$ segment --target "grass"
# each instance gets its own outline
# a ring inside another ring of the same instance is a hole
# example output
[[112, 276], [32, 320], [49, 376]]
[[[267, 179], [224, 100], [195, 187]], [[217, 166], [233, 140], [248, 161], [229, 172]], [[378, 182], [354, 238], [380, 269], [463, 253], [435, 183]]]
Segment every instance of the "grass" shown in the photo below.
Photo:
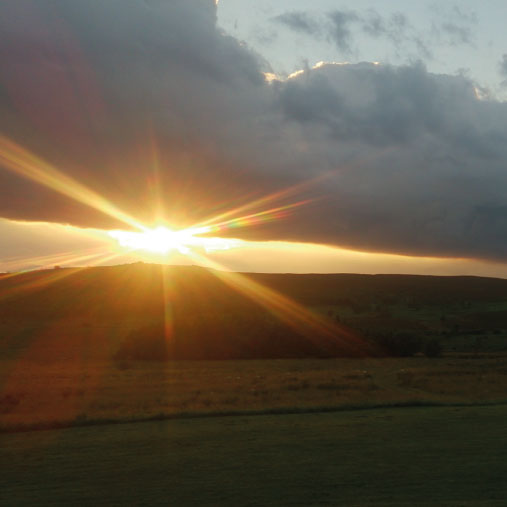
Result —
[[163, 421], [4, 435], [0, 438], [5, 465], [0, 476], [0, 504], [5, 505], [70, 505], [79, 501], [79, 505], [303, 505], [438, 505], [442, 506], [503, 505], [507, 494], [507, 437], [505, 430], [506, 406], [490, 407], [441, 407], [397, 408], [347, 412], [249, 417], [245, 416]]
[[507, 357], [499, 355], [471, 356], [467, 357], [449, 356], [437, 359], [419, 358], [233, 361], [119, 362], [83, 358], [82, 360], [42, 362], [29, 357], [0, 361], [0, 430], [8, 431], [81, 425], [101, 422], [122, 422], [193, 415], [299, 412], [377, 406], [494, 403], [507, 401]]
[[[507, 358], [505, 341], [507, 325], [507, 281], [463, 278], [251, 275], [307, 306], [360, 331], [408, 330], [442, 338], [446, 353], [442, 358], [313, 359], [145, 362], [113, 359], [131, 331], [160, 320], [160, 273], [157, 267], [135, 266], [68, 272], [35, 273], [3, 281], [0, 309], [0, 439], [2, 470], [0, 474], [0, 505], [350, 505], [504, 505], [507, 491], [504, 479], [507, 471]], [[176, 314], [194, 321], [197, 315], [214, 315], [217, 310], [226, 322], [230, 315], [250, 332], [227, 335], [233, 341], [247, 339], [243, 357], [261, 357], [249, 349], [263, 333], [258, 310], [223, 287], [201, 269], [174, 269]], [[213, 352], [221, 345], [220, 335], [206, 331], [193, 337]]]

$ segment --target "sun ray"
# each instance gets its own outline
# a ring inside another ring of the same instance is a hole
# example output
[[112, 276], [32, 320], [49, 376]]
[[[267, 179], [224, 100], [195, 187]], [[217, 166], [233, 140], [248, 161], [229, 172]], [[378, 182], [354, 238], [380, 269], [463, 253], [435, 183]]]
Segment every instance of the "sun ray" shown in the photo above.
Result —
[[257, 282], [245, 275], [237, 272], [225, 271], [225, 267], [207, 257], [192, 252], [191, 256], [199, 263], [212, 268], [212, 273], [218, 278], [238, 292], [248, 297], [265, 308], [282, 321], [310, 340], [316, 339], [316, 334], [320, 338], [324, 337], [330, 345], [340, 344], [345, 350], [353, 351], [358, 355], [370, 355], [376, 353], [373, 346], [355, 333], [332, 322], [328, 319], [315, 313], [284, 295]]
[[172, 348], [174, 347], [173, 336], [174, 329], [173, 316], [173, 291], [172, 280], [168, 272], [168, 266], [162, 266], [162, 286], [163, 308], [164, 330], [164, 342], [168, 353], [168, 357], [172, 356]]
[[[1, 276], [0, 280], [8, 280], [9, 278], [18, 277], [22, 279], [17, 284], [11, 287], [4, 287], [0, 296], [0, 301], [8, 299], [29, 291], [42, 289], [81, 270], [86, 269], [86, 266], [79, 267], [69, 267], [65, 269], [42, 270], [34, 272], [44, 273], [44, 277], [29, 278], [26, 282], [21, 278], [28, 273], [33, 273], [34, 271], [29, 272], [25, 271], [11, 273]], [[60, 263], [60, 266], [88, 261], [93, 259], [95, 264], [108, 262], [123, 255], [116, 252], [111, 252], [108, 250], [102, 250], [101, 252], [72, 257]]]
[[[256, 216], [258, 213], [249, 214], [244, 217], [238, 218], [237, 215], [246, 211], [265, 206], [269, 203], [279, 201], [285, 198], [295, 195], [300, 194], [305, 190], [321, 182], [334, 177], [341, 172], [344, 172], [359, 168], [373, 159], [376, 159], [384, 155], [394, 148], [388, 147], [377, 153], [367, 156], [353, 162], [342, 164], [337, 167], [324, 171], [313, 177], [268, 194], [214, 216], [209, 217], [192, 225], [191, 228], [196, 229], [219, 224], [226, 224], [233, 223], [242, 219]], [[309, 203], [316, 200], [317, 198], [311, 198], [292, 204], [287, 205], [287, 209]], [[325, 195], [318, 198], [325, 199]], [[269, 213], [269, 210], [260, 213]], [[279, 207], [284, 209], [284, 206]]]
[[89, 206], [138, 230], [142, 230], [146, 228], [131, 216], [120, 209], [98, 193], [90, 189], [16, 143], [0, 134], [0, 163], [7, 169], [21, 176], [34, 181], [81, 203]]
[[207, 252], [219, 250], [226, 250], [243, 244], [242, 240], [217, 237], [208, 235], [236, 228], [253, 226], [285, 218], [290, 214], [290, 210], [308, 203], [311, 200], [306, 200], [242, 216], [221, 222], [198, 227], [178, 230], [174, 231], [164, 226], [159, 226], [153, 229], [148, 229], [142, 232], [115, 230], [109, 231], [108, 235], [116, 240], [120, 246], [134, 251], [139, 250], [160, 254], [166, 254], [177, 250], [180, 254], [187, 255], [192, 248], [202, 248]]
[[28, 273], [22, 273], [18, 274], [21, 279], [15, 286], [4, 288], [0, 297], [0, 302], [5, 300], [33, 290], [40, 290], [58, 281], [71, 275], [75, 272], [86, 268], [79, 267], [81, 268], [73, 268], [58, 270], [54, 270], [48, 274], [44, 273], [43, 277], [31, 277], [25, 281], [21, 275], [25, 275]]
[[192, 248], [202, 248], [207, 251], [225, 250], [238, 245], [240, 240], [222, 238], [208, 237], [201, 237], [196, 235], [204, 231], [195, 231], [191, 229], [186, 229], [174, 231], [162, 226], [153, 229], [149, 229], [144, 232], [123, 231], [119, 230], [109, 231], [109, 236], [116, 240], [120, 246], [130, 251], [144, 251], [161, 255], [167, 255], [175, 251], [187, 256]]
[[200, 227], [198, 226], [194, 228], [196, 234], [205, 234], [219, 232], [228, 229], [233, 229], [256, 225], [285, 218], [289, 215], [289, 210], [313, 202], [309, 199], [294, 203], [242, 216], [233, 218], [229, 220], [220, 222], [212, 222], [211, 224]]
[[[252, 209], [264, 206], [271, 202], [277, 201], [301, 191], [305, 187], [312, 184], [314, 182], [315, 178], [310, 181], [303, 182], [272, 193], [254, 200], [242, 205], [226, 211], [220, 214], [208, 218], [193, 225], [192, 228], [198, 228], [219, 222], [225, 222], [227, 218]], [[230, 221], [235, 219], [233, 217]]]
[[[43, 268], [58, 265], [65, 265], [85, 260], [85, 257], [89, 255], [91, 259], [95, 255], [100, 255], [104, 252], [103, 247], [95, 247], [88, 249], [83, 249], [65, 252], [61, 252], [47, 255], [30, 257], [17, 256], [6, 258], [2, 260], [3, 265], [9, 270], [23, 263], [28, 266], [36, 264], [44, 264], [40, 267]], [[33, 271], [33, 269], [22, 269], [16, 271], [19, 272]], [[17, 273], [8, 273], [14, 275]]]

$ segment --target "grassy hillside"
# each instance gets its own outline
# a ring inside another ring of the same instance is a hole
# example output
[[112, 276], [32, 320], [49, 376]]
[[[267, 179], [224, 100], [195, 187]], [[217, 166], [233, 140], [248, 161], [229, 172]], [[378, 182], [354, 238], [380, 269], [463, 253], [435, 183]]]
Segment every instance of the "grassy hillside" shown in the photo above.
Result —
[[[507, 281], [496, 279], [357, 275], [245, 275], [239, 287], [220, 274], [199, 268], [137, 264], [125, 266], [42, 271], [0, 278], [0, 428], [7, 429], [32, 428], [106, 421], [123, 421], [197, 414], [315, 410], [391, 404], [505, 402], [506, 342]], [[435, 337], [445, 346], [443, 358], [387, 358], [389, 339], [426, 341]], [[253, 292], [241, 291], [247, 285]], [[268, 358], [279, 360], [253, 361]]]
[[[296, 304], [266, 291], [245, 277], [241, 277], [242, 285], [248, 284], [247, 293], [207, 270], [194, 267], [165, 267], [154, 265], [136, 264], [125, 266], [79, 269], [61, 269], [31, 273], [0, 279], [0, 327], [1, 347], [8, 355], [10, 347], [15, 349], [41, 335], [50, 335], [54, 341], [59, 335], [78, 344], [82, 341], [95, 341], [95, 348], [100, 349], [107, 345], [111, 353], [125, 359], [210, 359], [300, 357], [357, 356], [369, 355], [375, 351], [359, 336], [353, 336], [343, 327]], [[258, 293], [262, 293], [260, 302], [255, 300]], [[269, 298], [275, 302], [266, 307]]]
[[197, 267], [165, 267], [138, 263], [131, 265], [77, 269], [57, 269], [0, 277], [0, 351], [4, 357], [13, 356], [37, 339], [49, 336], [54, 343], [61, 336], [59, 348], [65, 347], [64, 341], [87, 344], [89, 354], [106, 353], [125, 359], [217, 359], [357, 356], [389, 354], [398, 333], [410, 334], [420, 350], [424, 350], [424, 344], [436, 340], [447, 351], [475, 353], [507, 350], [507, 280], [475, 277], [446, 277], [391, 275], [313, 275], [257, 274], [241, 275], [240, 283], [223, 275]]

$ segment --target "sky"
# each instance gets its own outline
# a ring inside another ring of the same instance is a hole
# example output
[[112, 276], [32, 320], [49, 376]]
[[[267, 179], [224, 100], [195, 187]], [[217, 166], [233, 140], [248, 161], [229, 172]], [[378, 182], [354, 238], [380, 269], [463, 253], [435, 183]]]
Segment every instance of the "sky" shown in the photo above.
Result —
[[[500, 0], [489, 0], [481, 4], [470, 0], [448, 1], [420, 0], [413, 2], [398, 0], [357, 0], [353, 3], [333, 0], [294, 0], [274, 2], [267, 0], [219, 0], [218, 23], [228, 33], [245, 42], [267, 60], [277, 74], [286, 76], [308, 65], [313, 66], [320, 61], [333, 62], [345, 62], [377, 61], [384, 64], [401, 65], [422, 61], [430, 72], [451, 75], [462, 74], [471, 78], [485, 92], [504, 101], [507, 96], [501, 67], [507, 46], [507, 38], [503, 21], [507, 15], [507, 4]], [[336, 22], [333, 35], [330, 13], [343, 13], [342, 37], [336, 37]]]
[[353, 4], [330, 0], [272, 2], [263, 0], [144, 0], [5, 0], [0, 8], [0, 271], [143, 261], [200, 264], [239, 271], [464, 274], [507, 277], [507, 37], [502, 26], [507, 9], [502, 2], [358, 1]]

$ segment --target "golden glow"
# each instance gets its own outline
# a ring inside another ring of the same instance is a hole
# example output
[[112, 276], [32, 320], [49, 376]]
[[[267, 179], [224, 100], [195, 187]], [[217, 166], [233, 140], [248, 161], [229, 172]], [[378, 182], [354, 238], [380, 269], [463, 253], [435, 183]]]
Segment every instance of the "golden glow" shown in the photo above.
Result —
[[127, 249], [145, 251], [160, 254], [167, 254], [176, 251], [184, 255], [189, 254], [193, 248], [204, 249], [207, 253], [219, 250], [227, 250], [238, 245], [241, 241], [230, 239], [201, 237], [197, 235], [212, 231], [210, 227], [194, 228], [174, 231], [164, 226], [160, 226], [153, 229], [146, 229], [142, 232], [135, 232], [116, 230], [108, 232], [110, 236], [118, 241], [119, 245]]
[[[489, 276], [507, 278], [507, 264], [463, 258], [418, 257], [391, 253], [365, 252], [316, 244], [275, 241], [248, 241], [235, 239], [231, 249], [210, 251], [206, 254], [214, 261], [221, 263], [222, 269], [246, 272], [341, 273], [428, 274], [443, 276], [464, 275]], [[67, 267], [113, 264], [108, 257], [112, 252], [119, 255], [114, 259], [119, 265], [139, 261], [158, 263], [192, 264], [197, 260], [176, 251], [170, 256], [150, 252], [143, 250], [124, 249], [110, 236], [109, 232], [41, 222], [23, 222], [0, 219], [0, 234], [4, 247], [0, 253], [0, 273], [52, 268], [56, 265]], [[39, 253], [26, 251], [26, 241], [28, 237]], [[211, 267], [213, 266], [201, 259], [200, 264]], [[200, 248], [201, 254], [206, 249]]]
[[[175, 252], [185, 255], [189, 255], [193, 249], [202, 249], [207, 253], [239, 247], [246, 243], [242, 240], [217, 237], [209, 237], [209, 234], [218, 233], [228, 230], [256, 225], [284, 218], [288, 215], [291, 209], [305, 204], [310, 201], [298, 202], [262, 211], [220, 221], [217, 220], [231, 216], [234, 211], [238, 212], [251, 207], [251, 203], [208, 220], [194, 227], [176, 231], [161, 225], [154, 228], [143, 227], [142, 232], [115, 230], [108, 232], [109, 236], [115, 239], [122, 248], [137, 251], [142, 251], [165, 255]], [[286, 192], [271, 195], [254, 202], [262, 204], [274, 199], [276, 196], [285, 195]]]
[[301, 69], [296, 71], [295, 71], [288, 75], [288, 79], [292, 79], [297, 77], [303, 74], [304, 74], [305, 70]]
[[281, 79], [275, 74], [271, 72], [264, 72], [263, 74], [266, 82], [270, 83], [271, 82], [276, 81], [280, 81]]

